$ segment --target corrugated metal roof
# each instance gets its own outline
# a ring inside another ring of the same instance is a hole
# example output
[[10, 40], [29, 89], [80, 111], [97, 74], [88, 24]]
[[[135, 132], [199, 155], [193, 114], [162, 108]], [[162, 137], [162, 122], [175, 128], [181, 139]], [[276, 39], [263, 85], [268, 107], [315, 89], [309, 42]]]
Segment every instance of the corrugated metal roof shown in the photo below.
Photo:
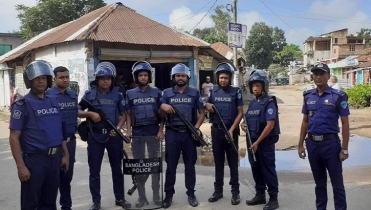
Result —
[[[222, 42], [219, 42], [211, 44], [211, 47], [225, 57], [229, 59], [231, 59], [229, 55], [229, 54], [233, 56], [233, 52], [231, 48], [226, 45]], [[239, 59], [242, 57], [239, 55], [237, 55], [237, 59]]]
[[105, 6], [89, 13], [74, 21], [72, 21], [42, 33], [20, 46], [0, 57], [0, 63], [14, 59], [20, 56], [27, 51], [50, 45], [70, 41], [87, 40], [127, 43], [134, 44], [157, 45], [180, 46], [209, 46], [210, 44], [190, 35], [184, 33], [164, 25], [142, 15], [138, 13], [134, 10], [119, 3]]

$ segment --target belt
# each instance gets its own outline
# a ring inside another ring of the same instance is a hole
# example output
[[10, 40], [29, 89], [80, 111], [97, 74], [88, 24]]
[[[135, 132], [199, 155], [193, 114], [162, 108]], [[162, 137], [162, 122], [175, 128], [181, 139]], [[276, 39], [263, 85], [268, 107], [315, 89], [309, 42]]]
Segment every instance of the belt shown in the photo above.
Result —
[[106, 134], [110, 132], [110, 129], [106, 128], [99, 129], [97, 128], [92, 128], [92, 130], [94, 133], [105, 134]]
[[308, 138], [315, 141], [322, 141], [336, 138], [339, 136], [336, 134], [331, 134], [319, 135], [315, 135], [308, 133]]
[[166, 126], [166, 129], [169, 129], [180, 132], [187, 132], [187, 127], [185, 126]]
[[56, 146], [58, 147], [52, 147], [45, 150], [37, 150], [29, 153], [39, 154], [48, 155], [53, 155], [57, 154], [62, 151], [62, 150], [61, 146]]

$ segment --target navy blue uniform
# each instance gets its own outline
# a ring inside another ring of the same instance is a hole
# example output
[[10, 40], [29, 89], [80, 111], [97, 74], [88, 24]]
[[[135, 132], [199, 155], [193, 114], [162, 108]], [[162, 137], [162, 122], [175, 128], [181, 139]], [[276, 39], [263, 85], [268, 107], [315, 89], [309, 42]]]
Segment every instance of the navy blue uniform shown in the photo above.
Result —
[[[165, 139], [166, 143], [165, 148], [165, 157], [167, 165], [165, 185], [165, 189], [166, 197], [172, 197], [175, 192], [174, 186], [176, 179], [176, 171], [181, 152], [182, 153], [184, 165], [185, 165], [185, 183], [187, 190], [187, 195], [190, 196], [194, 195], [195, 190], [194, 189], [196, 181], [195, 166], [197, 159], [196, 141], [192, 138], [190, 133], [186, 129], [185, 125], [178, 116], [173, 114], [169, 116], [166, 129]], [[188, 87], [186, 87], [183, 93], [180, 93], [177, 87], [165, 89], [162, 99], [162, 103], [168, 104], [174, 106], [180, 110], [191, 123], [195, 124], [197, 119], [197, 110], [203, 108], [202, 98], [198, 90]]]
[[60, 175], [60, 188], [59, 186], [60, 194], [60, 201], [61, 209], [65, 209], [69, 210], [72, 206], [71, 191], [71, 183], [73, 176], [76, 148], [76, 139], [75, 134], [77, 127], [78, 97], [76, 93], [67, 89], [65, 93], [61, 93], [57, 87], [55, 87], [48, 90], [47, 94], [51, 96], [57, 97], [58, 102], [59, 104], [62, 121], [65, 125], [65, 133], [67, 144], [67, 148], [69, 152], [69, 168], [67, 172], [61, 170]]
[[[230, 170], [230, 179], [231, 191], [233, 195], [239, 195], [240, 192], [239, 187], [238, 160], [238, 154], [233, 149], [232, 145], [228, 143], [222, 130], [217, 117], [212, 114], [210, 116], [210, 123], [212, 123], [211, 132], [212, 140], [212, 144], [213, 154], [215, 162], [215, 178], [214, 187], [215, 193], [223, 193], [224, 177], [224, 170], [225, 154], [226, 154], [228, 163]], [[208, 99], [208, 103], [214, 104], [220, 113], [224, 123], [228, 130], [232, 126], [238, 114], [238, 106], [243, 106], [243, 101], [241, 92], [239, 88], [233, 87], [230, 86], [228, 89], [224, 90], [218, 86], [213, 86], [210, 92], [210, 96]], [[238, 127], [233, 131], [233, 135], [232, 137], [237, 148], [238, 148], [238, 141], [239, 131]]]
[[[132, 135], [132, 143], [131, 143], [133, 155], [135, 159], [145, 158], [145, 154], [146, 146], [147, 144], [148, 156], [151, 157], [159, 157], [159, 153], [158, 155], [160, 145], [159, 141], [152, 137], [156, 137], [158, 133], [160, 120], [159, 121], [158, 110], [161, 105], [161, 97], [162, 93], [159, 89], [148, 86], [146, 90], [142, 92], [139, 87], [127, 91], [127, 97], [126, 110], [130, 110], [131, 117]], [[159, 178], [159, 174], [152, 174], [152, 188], [155, 196], [159, 196], [160, 185]], [[148, 176], [141, 176], [139, 180], [143, 186]], [[144, 195], [139, 195], [141, 199]]]
[[[87, 150], [88, 154], [88, 162], [90, 171], [89, 180], [90, 191], [92, 195], [93, 203], [101, 203], [100, 186], [100, 171], [105, 149], [107, 150], [110, 164], [112, 172], [113, 188], [116, 200], [122, 200], [123, 196], [123, 175], [121, 167], [122, 165], [123, 151], [123, 143], [119, 136], [110, 137], [110, 131], [111, 129], [102, 122], [95, 123], [91, 122], [92, 126], [91, 132], [89, 133], [87, 142], [88, 144]], [[111, 120], [114, 125], [117, 125], [119, 121], [119, 115], [125, 111], [125, 101], [121, 93], [120, 94], [117, 86], [105, 94], [100, 93], [95, 86], [90, 90], [86, 91], [83, 97], [89, 101], [95, 106], [102, 109], [106, 116]], [[80, 110], [84, 110], [88, 107], [79, 107]]]
[[[346, 197], [342, 173], [342, 163], [339, 158], [340, 151], [342, 151], [338, 134], [339, 132], [339, 126], [338, 124], [339, 116], [347, 116], [350, 114], [346, 95], [343, 91], [334, 89], [327, 86], [324, 92], [320, 97], [316, 89], [309, 90], [304, 93], [304, 102], [302, 112], [304, 115], [308, 115], [308, 138], [305, 140], [308, 153], [308, 157], [313, 175], [316, 185], [315, 191], [316, 195], [316, 206], [318, 210], [326, 209], [328, 197], [327, 196], [327, 177], [326, 168], [328, 172], [331, 180], [333, 189], [335, 208], [337, 210], [343, 210], [347, 209]], [[319, 135], [330, 136], [332, 137], [325, 140], [316, 141], [311, 138], [312, 135]]]
[[256, 157], [256, 163], [251, 166], [253, 176], [255, 183], [256, 194], [264, 194], [268, 186], [268, 192], [270, 196], [278, 195], [278, 180], [275, 165], [275, 144], [278, 140], [280, 132], [278, 116], [278, 110], [277, 105], [275, 99], [268, 95], [264, 95], [259, 102], [256, 98], [251, 100], [247, 111], [245, 115], [248, 125], [249, 130], [251, 137], [253, 143], [257, 141], [267, 124], [267, 121], [275, 120], [275, 125], [273, 129], [269, 135], [262, 141], [260, 143], [255, 153]]
[[57, 209], [56, 202], [58, 191], [60, 170], [62, 155], [62, 147], [63, 135], [61, 118], [58, 104], [56, 98], [47, 96], [41, 99], [32, 93], [28, 93], [21, 99], [12, 105], [10, 124], [10, 130], [17, 130], [22, 132], [19, 139], [21, 147], [24, 162], [31, 175], [29, 180], [21, 183], [21, 210], [47, 209]]

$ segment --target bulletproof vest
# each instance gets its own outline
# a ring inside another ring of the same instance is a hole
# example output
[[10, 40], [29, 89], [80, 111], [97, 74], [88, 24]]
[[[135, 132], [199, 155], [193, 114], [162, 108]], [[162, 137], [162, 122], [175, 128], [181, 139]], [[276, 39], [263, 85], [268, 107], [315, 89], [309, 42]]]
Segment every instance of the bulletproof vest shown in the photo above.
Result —
[[[111, 120], [114, 125], [117, 125], [119, 120], [119, 112], [118, 108], [119, 100], [119, 88], [117, 87], [113, 87], [113, 89], [109, 92], [105, 94], [101, 94], [95, 86], [91, 90], [89, 100], [96, 108], [100, 108], [105, 115]], [[93, 128], [98, 129], [109, 128], [109, 127], [105, 125], [101, 120], [99, 123], [93, 123]]]
[[75, 134], [77, 127], [77, 120], [78, 104], [77, 99], [78, 101], [77, 95], [75, 92], [68, 90], [63, 94], [60, 94], [58, 90], [58, 92], [50, 91], [49, 89], [48, 94], [57, 98], [60, 109], [61, 117], [66, 126], [66, 133], [67, 137], [71, 137]]
[[[263, 131], [267, 124], [265, 114], [266, 114], [267, 106], [269, 102], [273, 101], [277, 108], [277, 104], [274, 95], [273, 97], [266, 95], [259, 102], [255, 100], [250, 101], [249, 107], [245, 115], [246, 118], [248, 122], [249, 131], [250, 131], [251, 138], [257, 139]], [[267, 137], [268, 138], [269, 137], [276, 136], [280, 134], [280, 130], [278, 114], [278, 108], [277, 110], [277, 114], [275, 120], [275, 126]]]
[[51, 147], [58, 146], [62, 144], [63, 136], [62, 125], [58, 102], [56, 98], [52, 97], [46, 96], [46, 99], [41, 100], [33, 98], [29, 93], [24, 98], [20, 99], [16, 104], [25, 104], [27, 111], [27, 119], [25, 127], [21, 134], [20, 140], [23, 151], [30, 151], [35, 149], [44, 150]]
[[128, 102], [131, 106], [131, 122], [132, 126], [139, 126], [148, 125], [159, 124], [158, 109], [159, 109], [158, 105], [158, 101], [159, 91], [157, 88], [148, 87], [146, 91], [142, 92], [138, 87], [134, 89], [127, 91], [127, 96]]
[[[168, 98], [169, 105], [171, 105], [179, 109], [184, 115], [192, 124], [196, 123], [197, 116], [196, 109], [196, 101], [198, 100], [197, 96], [197, 92], [194, 88], [187, 87], [185, 91], [182, 94], [178, 92], [175, 92], [173, 88], [166, 89], [164, 92], [164, 96], [165, 94], [169, 97]], [[175, 114], [171, 114], [168, 119], [168, 123], [172, 126], [183, 126], [185, 125], [181, 119]]]
[[[232, 125], [238, 113], [237, 108], [236, 100], [238, 88], [234, 87], [230, 87], [226, 90], [224, 90], [218, 86], [213, 86], [212, 93], [211, 92], [212, 99], [211, 97], [212, 102], [218, 110], [219, 111], [225, 125]], [[218, 118], [214, 115], [216, 114], [211, 113], [210, 116], [210, 123], [217, 124], [219, 123]]]

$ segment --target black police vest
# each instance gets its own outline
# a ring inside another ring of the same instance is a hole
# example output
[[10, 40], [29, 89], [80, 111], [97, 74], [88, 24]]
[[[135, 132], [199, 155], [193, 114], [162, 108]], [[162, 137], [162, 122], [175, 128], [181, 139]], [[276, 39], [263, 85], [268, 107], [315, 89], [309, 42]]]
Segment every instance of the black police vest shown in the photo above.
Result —
[[159, 90], [156, 88], [148, 87], [145, 92], [138, 91], [138, 87], [132, 90], [127, 90], [127, 98], [131, 108], [131, 122], [132, 126], [137, 126], [150, 125], [159, 124], [158, 110]]
[[278, 108], [276, 100], [274, 96], [270, 97], [272, 96], [265, 95], [260, 102], [259, 102], [255, 100], [251, 100], [247, 111], [245, 115], [246, 119], [247, 119], [251, 138], [257, 139], [263, 131], [267, 124], [265, 116], [268, 104], [273, 101], [275, 104], [277, 108], [277, 114], [275, 118], [275, 126], [267, 137], [277, 136], [280, 134], [280, 130], [278, 114]]
[[[164, 92], [168, 97], [168, 101], [169, 105], [171, 105], [179, 109], [184, 115], [192, 124], [196, 123], [197, 116], [196, 109], [196, 102], [198, 99], [197, 97], [198, 93], [195, 89], [188, 87], [187, 87], [186, 91], [181, 94], [179, 92], [175, 92], [173, 88], [166, 89]], [[183, 126], [185, 125], [181, 119], [175, 114], [171, 114], [168, 119], [168, 123], [172, 126]]]
[[78, 99], [77, 94], [72, 91], [68, 90], [67, 89], [65, 94], [60, 94], [59, 91], [55, 95], [52, 91], [48, 90], [48, 95], [55, 97], [57, 97], [58, 103], [59, 104], [62, 121], [66, 124], [66, 131], [67, 137], [73, 137], [77, 129], [77, 118], [78, 106], [77, 108], [78, 103], [77, 101]]
[[[212, 102], [218, 110], [219, 111], [225, 125], [232, 125], [238, 114], [236, 101], [237, 99], [237, 94], [238, 88], [234, 87], [229, 87], [226, 91], [221, 88], [218, 86], [213, 86], [213, 88], [211, 91], [211, 97]], [[210, 115], [210, 123], [217, 124], [219, 123], [218, 119], [212, 112]]]
[[58, 103], [55, 97], [47, 97], [41, 100], [30, 97], [30, 93], [24, 97], [16, 102], [18, 106], [25, 104], [27, 109], [27, 117], [26, 124], [21, 134], [20, 139], [21, 146], [23, 151], [31, 151], [36, 149], [43, 150], [52, 147], [58, 146], [62, 144], [63, 138], [62, 123]]
[[[118, 106], [120, 102], [119, 101], [119, 88], [117, 87], [113, 87], [113, 88], [109, 93], [103, 94], [98, 93], [98, 89], [95, 87], [91, 89], [89, 100], [95, 107], [102, 109], [103, 113], [111, 120], [114, 125], [117, 125], [119, 120], [119, 113]], [[97, 123], [93, 123], [93, 128], [99, 129], [108, 128], [102, 121]]]

